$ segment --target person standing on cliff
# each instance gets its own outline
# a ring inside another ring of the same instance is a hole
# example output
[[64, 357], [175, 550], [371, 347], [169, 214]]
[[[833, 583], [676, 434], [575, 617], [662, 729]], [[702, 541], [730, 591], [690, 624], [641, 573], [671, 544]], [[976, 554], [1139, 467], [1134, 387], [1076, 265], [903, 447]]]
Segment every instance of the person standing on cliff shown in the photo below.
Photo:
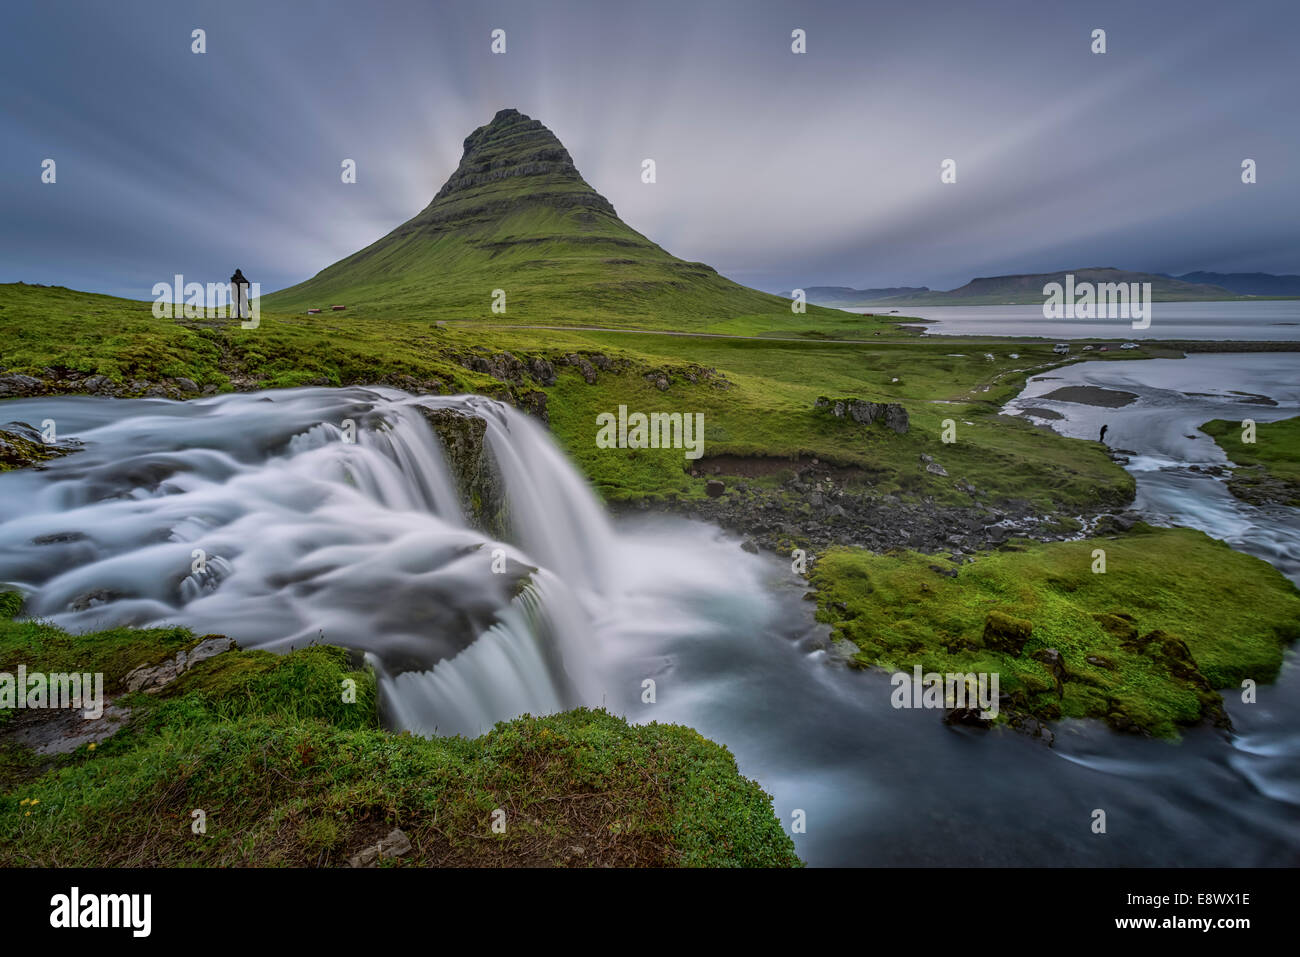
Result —
[[244, 318], [247, 311], [248, 301], [248, 281], [243, 275], [241, 270], [238, 266], [230, 279], [231, 289], [231, 305], [236, 318]]
[[1099, 440], [1100, 442], [1104, 443], [1106, 433], [1108, 429], [1108, 424], [1103, 424], [1100, 431]]

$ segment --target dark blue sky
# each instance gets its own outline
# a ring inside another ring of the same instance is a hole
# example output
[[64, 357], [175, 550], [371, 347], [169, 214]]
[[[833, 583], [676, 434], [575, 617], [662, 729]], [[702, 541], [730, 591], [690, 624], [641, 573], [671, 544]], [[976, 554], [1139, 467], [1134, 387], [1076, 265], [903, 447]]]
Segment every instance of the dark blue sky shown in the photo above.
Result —
[[[565, 142], [582, 173], [628, 223], [683, 258], [708, 262], [733, 279], [770, 290], [817, 284], [955, 286], [974, 276], [1103, 264], [1175, 273], [1193, 270], [1300, 272], [1300, 56], [1300, 4], [1290, 0], [1071, 2], [678, 2], [240, 2], [6, 2], [1, 46], [0, 281], [41, 282], [149, 299], [151, 285], [178, 272], [200, 282], [227, 278], [237, 264], [266, 291], [296, 282], [371, 242], [424, 207], [458, 162], [463, 137], [508, 105], [543, 121]], [[940, 184], [938, 167], [946, 157], [957, 161], [957, 184]], [[1240, 183], [1242, 158], [1258, 161], [1258, 184]], [[343, 158], [358, 162], [358, 184], [339, 182]], [[507, 54], [489, 53], [489, 33], [507, 30]], [[1088, 50], [1094, 27], [1108, 31], [1105, 56]], [[808, 53], [790, 53], [790, 31], [807, 30]], [[641, 183], [641, 160], [656, 159], [658, 183]], [[57, 160], [57, 184], [39, 181], [44, 158]], [[195, 27], [207, 30], [207, 54], [190, 53]]]

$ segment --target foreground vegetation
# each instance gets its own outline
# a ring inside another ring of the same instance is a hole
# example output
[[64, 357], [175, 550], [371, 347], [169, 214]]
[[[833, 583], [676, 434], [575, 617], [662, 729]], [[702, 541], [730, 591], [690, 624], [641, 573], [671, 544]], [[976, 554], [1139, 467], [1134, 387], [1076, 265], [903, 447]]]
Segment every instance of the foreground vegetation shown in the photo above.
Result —
[[[8, 710], [0, 720], [0, 866], [339, 866], [400, 828], [412, 847], [383, 866], [797, 866], [799, 862], [762, 789], [739, 774], [730, 752], [686, 727], [654, 724], [635, 727], [605, 712], [582, 709], [543, 718], [525, 717], [501, 724], [479, 739], [415, 737], [384, 732], [378, 724], [374, 677], [350, 664], [347, 651], [318, 645], [282, 654], [232, 650], [202, 662], [157, 693], [124, 693], [123, 679], [137, 664], [158, 664], [199, 641], [185, 629], [119, 629], [73, 637], [46, 623], [11, 621], [19, 603], [11, 592], [0, 599], [0, 670], [102, 671], [113, 704], [130, 710], [129, 724], [112, 738], [58, 757], [40, 755], [3, 739], [51, 713]], [[342, 701], [345, 678], [356, 682], [356, 703]], [[193, 833], [195, 810], [202, 810], [207, 833]], [[505, 833], [493, 832], [493, 814], [504, 810]]]
[[[1023, 713], [1040, 719], [1099, 718], [1117, 729], [1170, 736], [1181, 726], [1224, 719], [1218, 689], [1238, 687], [1246, 679], [1267, 683], [1277, 675], [1285, 646], [1300, 636], [1300, 590], [1270, 565], [1190, 529], [1157, 529], [1139, 524], [1129, 533], [1078, 541], [1012, 544], [959, 566], [917, 553], [876, 554], [852, 548], [833, 549], [817, 561], [810, 578], [818, 589], [819, 617], [857, 646], [856, 665], [909, 672], [918, 664], [927, 673], [999, 673], [1005, 719]], [[1105, 573], [1094, 573], [1096, 548], [1104, 549]], [[1027, 626], [1017, 637], [1008, 620]]]

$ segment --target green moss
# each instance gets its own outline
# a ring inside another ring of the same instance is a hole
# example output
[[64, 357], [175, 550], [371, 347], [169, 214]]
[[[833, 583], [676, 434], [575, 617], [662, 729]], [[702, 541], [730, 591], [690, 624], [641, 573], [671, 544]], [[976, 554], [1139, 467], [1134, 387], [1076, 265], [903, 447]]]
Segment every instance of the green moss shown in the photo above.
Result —
[[[505, 722], [478, 739], [417, 737], [380, 730], [373, 674], [353, 669], [348, 651], [315, 645], [280, 656], [260, 651], [230, 651], [201, 663], [156, 694], [123, 695], [115, 702], [133, 710], [129, 726], [96, 748], [44, 759], [18, 747], [0, 747], [0, 866], [335, 866], [398, 827], [414, 845], [398, 866], [488, 865], [794, 866], [800, 864], [762, 789], [740, 775], [731, 753], [688, 728], [654, 724], [634, 727], [607, 712], [584, 710]], [[3, 622], [0, 649], [44, 670], [105, 668], [107, 684], [114, 684], [140, 660], [157, 661], [196, 640], [182, 629], [117, 630], [59, 640], [57, 630], [41, 624]], [[205, 813], [206, 834], [192, 833], [193, 810]], [[492, 832], [492, 814], [505, 810], [506, 833]], [[343, 700], [346, 682], [356, 683], [353, 701]]]
[[1257, 504], [1281, 504], [1300, 507], [1300, 416], [1275, 422], [1255, 424], [1253, 443], [1243, 441], [1245, 431], [1239, 421], [1213, 420], [1201, 426], [1201, 430], [1212, 436], [1236, 466], [1227, 486], [1239, 498]]
[[[996, 672], [1017, 710], [1043, 718], [1102, 718], [1117, 727], [1174, 736], [1178, 727], [1220, 717], [1221, 702], [1214, 689], [1238, 686], [1241, 680], [1272, 681], [1281, 665], [1283, 648], [1300, 634], [1300, 592], [1274, 568], [1197, 532], [1184, 529], [1155, 529], [1140, 525], [1131, 533], [1113, 538], [1039, 544], [980, 555], [974, 563], [962, 565], [955, 579], [933, 572], [934, 557], [902, 552], [879, 556], [859, 549], [835, 548], [819, 558], [811, 577], [818, 589], [819, 617], [859, 647], [858, 663], [904, 672], [919, 664], [926, 672]], [[1046, 649], [1058, 650], [1065, 670], [1059, 684]], [[1106, 572], [1093, 574], [1094, 548], [1106, 551]]]

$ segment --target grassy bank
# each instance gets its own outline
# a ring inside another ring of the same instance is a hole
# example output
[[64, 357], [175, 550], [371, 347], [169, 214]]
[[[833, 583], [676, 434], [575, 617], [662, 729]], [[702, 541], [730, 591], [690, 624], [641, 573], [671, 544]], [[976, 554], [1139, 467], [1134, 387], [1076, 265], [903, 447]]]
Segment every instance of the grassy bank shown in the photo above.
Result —
[[1228, 483], [1229, 489], [1239, 498], [1257, 504], [1277, 504], [1300, 506], [1300, 416], [1275, 422], [1256, 424], [1253, 444], [1243, 441], [1244, 431], [1240, 421], [1212, 420], [1199, 428], [1212, 437], [1237, 467]]
[[[44, 756], [6, 741], [0, 748], [0, 866], [339, 866], [398, 827], [409, 837], [411, 850], [387, 863], [399, 866], [798, 866], [792, 843], [773, 814], [769, 796], [739, 773], [730, 752], [685, 727], [654, 724], [634, 727], [604, 711], [585, 710], [502, 723], [481, 738], [422, 738], [385, 732], [378, 725], [373, 676], [352, 666], [345, 650], [322, 645], [281, 655], [236, 649], [204, 661], [157, 693], [125, 693], [123, 679], [134, 666], [161, 662], [198, 641], [185, 629], [121, 629], [73, 637], [44, 623], [11, 621], [18, 602], [0, 595], [0, 670], [101, 671], [114, 705], [131, 711], [126, 727], [108, 740], [61, 756]], [[48, 716], [49, 712], [7, 711], [0, 720], [0, 740]], [[345, 678], [356, 682], [356, 703], [342, 701]], [[207, 833], [193, 833], [194, 810], [203, 811]], [[496, 809], [505, 811], [504, 834], [491, 828]]]
[[[939, 673], [997, 672], [1012, 710], [1042, 718], [1099, 718], [1119, 729], [1173, 736], [1179, 727], [1220, 718], [1221, 700], [1216, 689], [1237, 688], [1244, 679], [1266, 682], [1276, 677], [1285, 645], [1300, 636], [1300, 592], [1273, 567], [1193, 530], [1138, 527], [1126, 534], [1079, 541], [1019, 545], [979, 556], [974, 562], [957, 566], [915, 553], [876, 554], [851, 548], [834, 549], [819, 559], [810, 578], [818, 589], [819, 617], [858, 647], [857, 665], [910, 672], [915, 665]], [[1029, 624], [1028, 637], [1008, 638], [1000, 615]], [[1094, 548], [1105, 550], [1105, 573], [1094, 573]], [[1062, 668], [1058, 673], [1049, 649], [1058, 651]]]

